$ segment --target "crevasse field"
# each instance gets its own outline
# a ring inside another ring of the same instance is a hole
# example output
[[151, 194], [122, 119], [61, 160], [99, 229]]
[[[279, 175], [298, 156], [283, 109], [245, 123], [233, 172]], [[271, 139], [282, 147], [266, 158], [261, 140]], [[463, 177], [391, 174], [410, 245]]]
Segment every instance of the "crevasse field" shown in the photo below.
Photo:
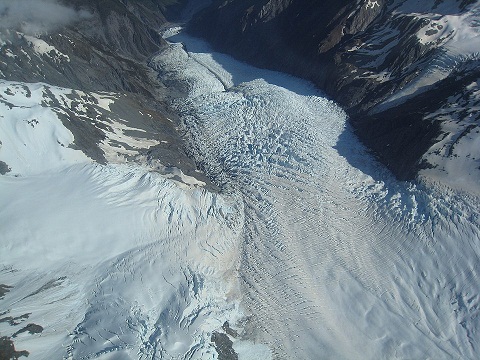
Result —
[[[239, 359], [476, 359], [479, 345], [480, 243], [479, 199], [476, 194], [444, 187], [424, 176], [418, 184], [399, 182], [373, 160], [353, 135], [342, 110], [307, 83], [282, 74], [256, 69], [214, 52], [200, 41], [176, 33], [181, 29], [169, 29], [171, 46], [152, 60], [164, 83], [173, 83], [187, 93], [186, 98], [171, 100], [181, 119], [180, 130], [188, 143], [190, 152], [204, 172], [223, 190], [213, 193], [193, 179], [175, 180], [142, 164], [110, 162], [106, 165], [96, 164], [80, 152], [67, 147], [74, 139], [53, 112], [38, 114], [42, 85], [2, 83], [2, 96], [15, 106], [0, 118], [0, 158], [13, 170], [0, 178], [1, 284], [12, 286], [1, 301], [3, 317], [12, 317], [17, 325], [0, 322], [0, 332], [10, 337], [30, 322], [45, 328], [40, 334], [19, 333], [14, 339], [17, 350], [28, 349], [31, 359], [218, 359], [211, 336], [215, 332], [227, 332]], [[22, 111], [35, 112], [35, 125], [17, 120], [30, 116]], [[108, 99], [97, 94], [99, 104], [108, 109]], [[24, 151], [32, 144], [49, 151]], [[69, 89], [53, 89], [58, 99]], [[116, 135], [124, 128], [117, 125]]]

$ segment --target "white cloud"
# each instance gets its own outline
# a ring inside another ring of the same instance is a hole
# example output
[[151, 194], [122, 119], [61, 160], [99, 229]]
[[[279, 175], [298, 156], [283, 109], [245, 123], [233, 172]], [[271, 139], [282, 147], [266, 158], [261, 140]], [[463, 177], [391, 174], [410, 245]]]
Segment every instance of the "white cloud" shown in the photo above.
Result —
[[30, 34], [50, 32], [58, 28], [90, 16], [89, 12], [82, 10], [78, 11], [74, 9], [61, 4], [54, 0], [0, 0], [0, 28], [7, 29], [15, 29]]

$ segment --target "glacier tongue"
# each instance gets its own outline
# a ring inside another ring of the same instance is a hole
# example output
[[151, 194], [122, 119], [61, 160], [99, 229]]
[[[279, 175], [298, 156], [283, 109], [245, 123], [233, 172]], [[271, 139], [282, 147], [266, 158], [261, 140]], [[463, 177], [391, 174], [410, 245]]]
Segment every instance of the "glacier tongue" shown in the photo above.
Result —
[[179, 34], [170, 39], [177, 42], [155, 59], [163, 78], [174, 82], [188, 94], [185, 100], [174, 102], [182, 118], [185, 137], [189, 140], [191, 152], [207, 174], [226, 191], [242, 196], [245, 212], [244, 235], [239, 273], [245, 308], [251, 319], [245, 327], [245, 335], [269, 346], [275, 358], [441, 358], [449, 357], [474, 358], [478, 340], [472, 336], [478, 329], [477, 309], [480, 303], [478, 279], [480, 246], [479, 237], [478, 199], [476, 195], [434, 187], [430, 184], [399, 183], [373, 161], [345, 124], [346, 116], [337, 106], [312, 89], [310, 85], [281, 74], [258, 70], [211, 51], [203, 42]]

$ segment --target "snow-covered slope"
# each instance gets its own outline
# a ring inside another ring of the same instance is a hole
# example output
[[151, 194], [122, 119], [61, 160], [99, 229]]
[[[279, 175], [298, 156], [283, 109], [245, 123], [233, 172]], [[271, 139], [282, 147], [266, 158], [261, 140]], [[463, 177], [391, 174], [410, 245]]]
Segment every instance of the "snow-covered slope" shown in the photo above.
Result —
[[[194, 358], [203, 358], [214, 349], [208, 345], [211, 332], [221, 327], [225, 321], [238, 319], [237, 304], [224, 297], [229, 292], [235, 293], [235, 279], [228, 281], [235, 267], [239, 228], [238, 209], [215, 195], [200, 189], [186, 189], [148, 169], [124, 165], [92, 165], [66, 167], [63, 171], [22, 178], [2, 177], [0, 195], [2, 200], [1, 221], [2, 232], [1, 281], [10, 287], [2, 302], [3, 313], [1, 327], [3, 335], [12, 336], [17, 349], [27, 350], [33, 359], [90, 358], [109, 358], [107, 353], [132, 358], [152, 358], [169, 355], [175, 357], [189, 353]], [[29, 323], [43, 327], [41, 334], [20, 333]]]
[[169, 158], [168, 148], [174, 146], [170, 128], [174, 126], [172, 120], [164, 119], [162, 115], [146, 107], [141, 107], [134, 94], [105, 93], [95, 93], [57, 87], [42, 83], [24, 83], [5, 81], [0, 81], [1, 135], [2, 144], [1, 148], [4, 173], [11, 172], [15, 175], [30, 175], [77, 163], [95, 160], [101, 162], [119, 163], [134, 160], [138, 162], [147, 162], [154, 167], [156, 159], [152, 154], [156, 152], [161, 154], [164, 161], [170, 162], [166, 166], [182, 160], [179, 154], [177, 159]]
[[[179, 169], [167, 168], [157, 161], [152, 163], [138, 156], [138, 151], [156, 145], [143, 130], [126, 125], [127, 120], [105, 120], [105, 113], [114, 116], [109, 109], [114, 108], [119, 96], [114, 94], [92, 94], [40, 84], [17, 83], [2, 81], [0, 87], [2, 109], [0, 119], [0, 159], [8, 171], [0, 179], [0, 226], [2, 230], [0, 282], [2, 286], [2, 313], [0, 325], [2, 335], [12, 339], [17, 349], [28, 351], [33, 359], [90, 358], [110, 358], [108, 354], [114, 352], [114, 357], [144, 358], [173, 357], [207, 358], [215, 350], [210, 342], [212, 332], [221, 328], [226, 321], [235, 322], [240, 319], [235, 271], [238, 264], [238, 248], [243, 221], [242, 208], [234, 202], [204, 189], [205, 183], [186, 175]], [[98, 164], [75, 147], [75, 137], [62, 122], [62, 118], [72, 126], [86, 130], [90, 126], [103, 134], [99, 146], [109, 164]], [[84, 124], [81, 119], [87, 111], [91, 124]], [[125, 163], [126, 157], [137, 161]], [[131, 126], [136, 118], [129, 118]]]
[[237, 265], [238, 240], [242, 218], [241, 206], [209, 190], [214, 188], [185, 154], [182, 142], [175, 128], [176, 120], [161, 101], [165, 88], [146, 67], [145, 58], [162, 46], [162, 39], [153, 29], [166, 21], [160, 12], [152, 13], [157, 3], [108, 1], [102, 3], [80, 0], [75, 3], [86, 17], [56, 22], [50, 17], [40, 33], [29, 33], [32, 23], [42, 21], [43, 12], [32, 13], [26, 23], [11, 16], [10, 5], [21, 11], [22, 5], [59, 7], [71, 14], [76, 12], [54, 1], [2, 4], [0, 35], [0, 132], [0, 248], [0, 357], [28, 356], [34, 359], [91, 358], [136, 358], [175, 357], [205, 358], [216, 352], [211, 339], [213, 331], [231, 331], [226, 321], [236, 322], [239, 317], [236, 280], [232, 276]]
[[[415, 112], [420, 115], [418, 121], [431, 124], [438, 127], [420, 160], [421, 166], [420, 175], [430, 177], [454, 187], [471, 191], [478, 189], [479, 167], [478, 137], [480, 119], [478, 115], [478, 81], [480, 77], [478, 70], [480, 47], [480, 30], [478, 22], [480, 11], [480, 3], [475, 1], [466, 6], [465, 2], [461, 3], [436, 1], [425, 1], [420, 4], [414, 1], [397, 1], [391, 8], [391, 22], [374, 25], [378, 33], [365, 36], [365, 43], [349, 50], [357, 60], [371, 59], [375, 52], [381, 54], [374, 64], [362, 64], [362, 68], [369, 68], [370, 72], [359, 74], [358, 79], [371, 77], [388, 88], [389, 83], [396, 87], [371, 101], [377, 103], [371, 108], [367, 108], [373, 104], [365, 106], [369, 113], [387, 119], [388, 110], [393, 108], [395, 112]], [[405, 60], [405, 53], [415, 46], [418, 52], [413, 61]], [[396, 50], [399, 59], [392, 61], [391, 50], [385, 51], [386, 44], [389, 49], [394, 49], [401, 46], [405, 48], [404, 52]], [[399, 25], [403, 22], [403, 33]], [[382, 77], [378, 78], [380, 72]]]

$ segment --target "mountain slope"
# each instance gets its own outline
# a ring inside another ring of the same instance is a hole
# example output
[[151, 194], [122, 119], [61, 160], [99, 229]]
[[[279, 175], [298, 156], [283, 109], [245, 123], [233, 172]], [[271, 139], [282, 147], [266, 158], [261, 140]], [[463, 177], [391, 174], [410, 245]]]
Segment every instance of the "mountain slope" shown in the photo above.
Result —
[[[30, 20], [30, 24], [40, 23], [33, 32], [21, 22], [15, 23], [8, 28], [0, 28], [1, 47], [0, 52], [0, 74], [4, 80], [31, 83], [41, 82], [49, 85], [71, 89], [59, 99], [52, 95], [47, 85], [43, 89], [44, 98], [40, 95], [38, 106], [52, 109], [76, 138], [73, 145], [83, 151], [95, 161], [106, 162], [105, 152], [100, 148], [100, 142], [104, 141], [114, 118], [132, 122], [144, 131], [142, 137], [157, 137], [156, 145], [138, 152], [150, 159], [162, 156], [164, 165], [183, 167], [186, 172], [195, 172], [195, 166], [181, 148], [181, 141], [170, 118], [176, 118], [169, 112], [165, 102], [166, 88], [156, 79], [156, 75], [146, 64], [147, 58], [164, 46], [165, 42], [158, 33], [158, 29], [167, 22], [161, 11], [161, 2], [129, 1], [105, 0], [101, 2], [78, 0], [67, 3], [69, 7], [50, 1], [45, 2], [73, 12], [77, 21], [71, 20], [60, 28], [52, 25], [45, 27], [42, 18]], [[104, 110], [96, 97], [99, 92], [104, 93], [111, 105]], [[10, 107], [8, 97], [3, 96], [0, 101]], [[158, 136], [170, 138], [162, 142], [158, 140]], [[4, 173], [9, 167], [7, 162], [2, 168]], [[28, 97], [28, 84], [23, 95]], [[94, 114], [97, 122], [89, 121]]]

